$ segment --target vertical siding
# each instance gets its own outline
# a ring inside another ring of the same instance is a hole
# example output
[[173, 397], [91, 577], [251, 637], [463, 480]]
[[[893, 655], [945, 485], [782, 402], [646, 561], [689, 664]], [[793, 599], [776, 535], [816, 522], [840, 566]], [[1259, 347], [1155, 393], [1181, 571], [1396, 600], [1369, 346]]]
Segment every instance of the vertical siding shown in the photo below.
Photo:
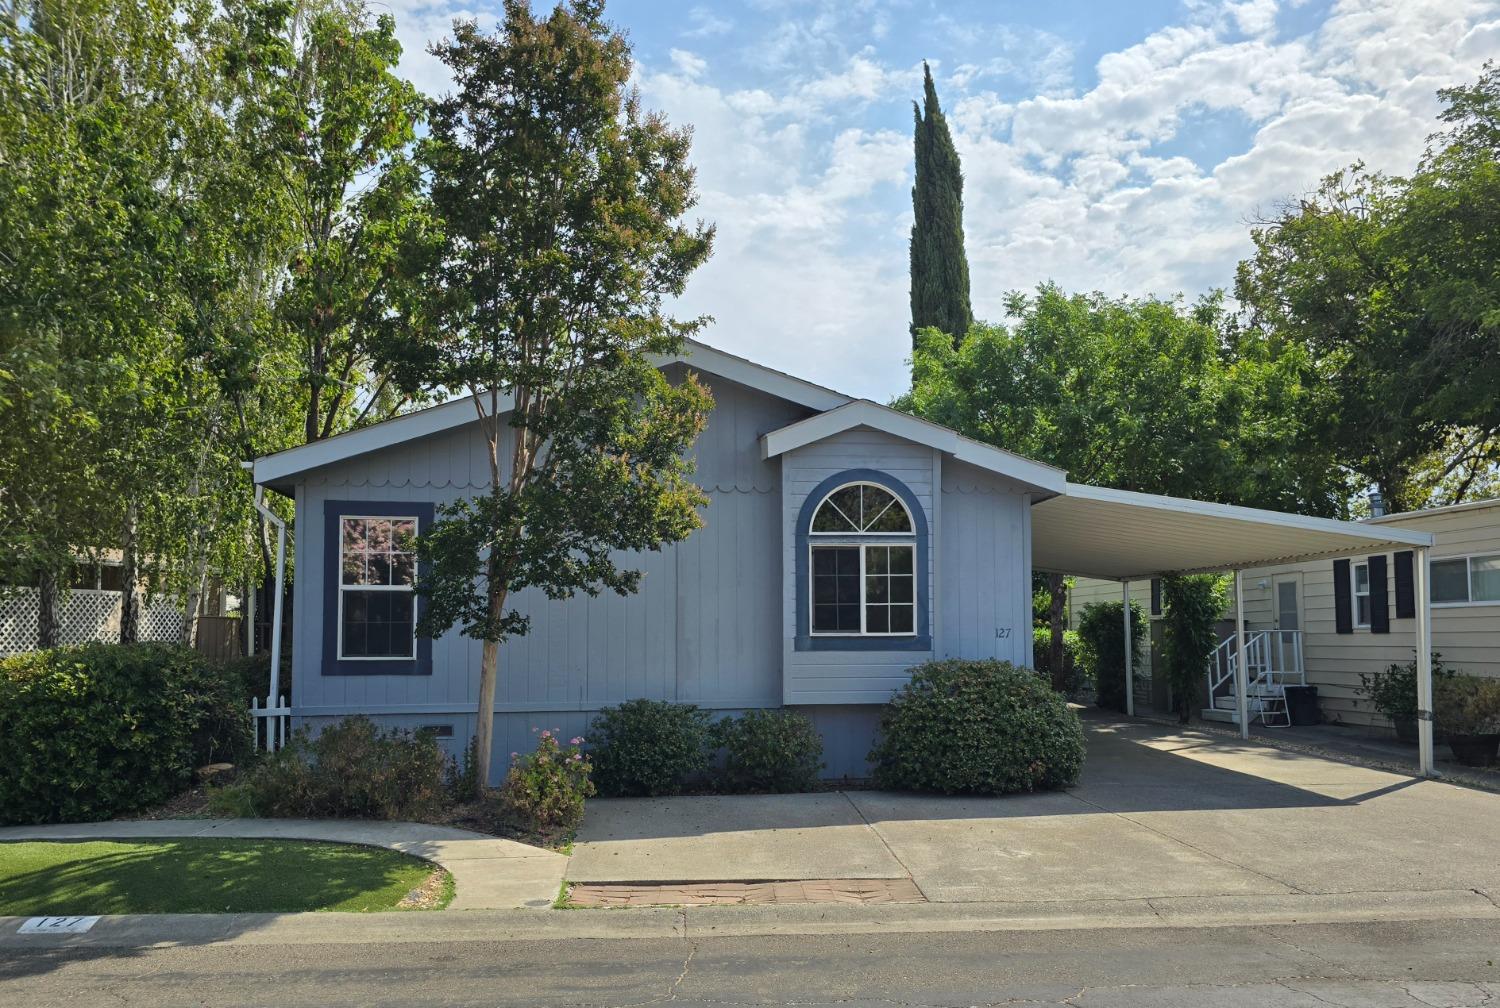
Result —
[[[796, 524], [803, 504], [825, 479], [850, 469], [874, 469], [900, 480], [913, 493], [924, 513], [930, 531], [934, 526], [934, 450], [868, 428], [855, 428], [782, 455], [781, 576], [783, 702], [790, 704], [839, 704], [884, 703], [907, 679], [908, 668], [932, 657], [931, 651], [796, 651]], [[933, 565], [935, 550], [928, 548], [928, 584], [934, 586]], [[931, 598], [936, 588], [930, 586], [928, 617], [932, 627]]]
[[[510, 751], [534, 746], [533, 728], [555, 728], [581, 735], [597, 709], [636, 697], [682, 700], [724, 710], [780, 704], [780, 465], [760, 459], [758, 436], [809, 415], [807, 410], [725, 381], [707, 380], [717, 404], [693, 452], [698, 482], [710, 497], [702, 528], [682, 544], [620, 559], [644, 572], [642, 591], [627, 597], [608, 593], [553, 602], [534, 590], [518, 594], [512, 604], [532, 619], [530, 632], [501, 646], [496, 708], [496, 767], [503, 765]], [[426, 501], [441, 504], [482, 491], [490, 479], [485, 444], [476, 426], [468, 426], [310, 473], [297, 487], [297, 564], [293, 650], [294, 703], [299, 723], [315, 724], [353, 712], [371, 713], [394, 725], [454, 724], [459, 750], [472, 730], [481, 645], [452, 631], [434, 642], [432, 676], [322, 676], [323, 512], [327, 500]]]
[[938, 558], [935, 597], [940, 601], [935, 649], [943, 657], [1003, 659], [1026, 667], [1032, 664], [1029, 544], [1029, 496], [1001, 478], [955, 460], [945, 462], [941, 480]]

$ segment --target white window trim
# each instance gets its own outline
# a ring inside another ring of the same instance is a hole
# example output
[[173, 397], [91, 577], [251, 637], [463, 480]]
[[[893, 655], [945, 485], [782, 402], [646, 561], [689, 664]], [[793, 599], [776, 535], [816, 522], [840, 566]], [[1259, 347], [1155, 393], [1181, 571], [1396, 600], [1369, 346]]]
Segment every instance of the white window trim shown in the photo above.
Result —
[[1432, 608], [1460, 608], [1494, 606], [1500, 606], [1500, 599], [1490, 600], [1476, 600], [1472, 599], [1473, 589], [1473, 580], [1472, 561], [1477, 558], [1500, 558], [1500, 553], [1492, 552], [1476, 553], [1435, 557], [1430, 557], [1429, 566], [1444, 561], [1465, 560], [1465, 586], [1468, 599], [1462, 601], [1430, 602]]
[[[1361, 623], [1358, 601], [1363, 597], [1367, 600], [1367, 611], [1373, 614], [1373, 604], [1368, 602], [1371, 595], [1371, 582], [1368, 562], [1359, 562], [1350, 564], [1351, 616], [1352, 625], [1356, 628], [1369, 628], [1371, 623], [1368, 617]], [[1357, 572], [1362, 566], [1366, 571], [1366, 589], [1363, 594], [1359, 593]]]
[[[812, 521], [816, 522], [817, 515], [835, 494], [850, 487], [861, 486], [872, 486], [892, 496], [894, 505], [899, 506], [906, 515], [911, 531], [904, 532], [816, 531], [810, 528], [808, 532], [809, 537], [815, 536], [828, 537], [868, 537], [903, 538], [914, 540], [916, 527], [915, 518], [900, 496], [888, 487], [868, 480], [855, 480], [840, 485], [827, 492], [813, 510]], [[846, 520], [852, 521], [837, 505], [833, 505]]]
[[[810, 636], [824, 638], [868, 637], [873, 638], [913, 638], [917, 636], [918, 617], [917, 572], [916, 568], [917, 556], [915, 535], [908, 533], [821, 533], [836, 538], [841, 536], [846, 541], [822, 541], [808, 544], [808, 624]], [[871, 632], [867, 630], [867, 606], [873, 604], [900, 605], [896, 603], [869, 603], [866, 599], [866, 548], [870, 546], [911, 546], [912, 554], [912, 630], [908, 632]], [[815, 582], [813, 552], [817, 547], [858, 547], [860, 598], [859, 606], [860, 620], [860, 631], [815, 631]], [[863, 539], [867, 535], [888, 537], [893, 536], [904, 537], [905, 541], [895, 542], [886, 541], [870, 542]]]
[[339, 538], [336, 569], [334, 573], [338, 580], [338, 603], [336, 617], [337, 660], [350, 662], [373, 661], [389, 662], [398, 661], [417, 662], [416, 607], [413, 602], [413, 645], [410, 656], [345, 656], [343, 648], [343, 620], [344, 600], [347, 591], [396, 591], [414, 594], [414, 585], [346, 585], [342, 579], [344, 551], [343, 524], [347, 520], [411, 521], [420, 535], [420, 519], [413, 515], [377, 515], [350, 514], [338, 516], [338, 530]]

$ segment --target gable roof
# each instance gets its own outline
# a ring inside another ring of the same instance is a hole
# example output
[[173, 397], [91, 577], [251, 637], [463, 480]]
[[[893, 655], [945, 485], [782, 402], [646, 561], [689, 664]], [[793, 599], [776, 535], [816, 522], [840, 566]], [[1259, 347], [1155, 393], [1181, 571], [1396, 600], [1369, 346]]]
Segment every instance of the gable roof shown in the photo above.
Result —
[[947, 453], [960, 460], [1022, 483], [1047, 496], [1065, 493], [1066, 481], [1065, 471], [963, 436], [948, 428], [865, 399], [858, 399], [762, 435], [761, 439], [762, 457], [768, 459], [856, 427], [870, 428]]
[[[478, 421], [472, 395], [405, 414], [348, 432], [258, 458], [253, 465], [254, 482], [280, 490], [289, 487], [296, 475], [401, 443], [441, 433]], [[849, 396], [689, 339], [680, 353], [659, 356], [653, 361], [659, 368], [681, 363], [703, 373], [723, 378], [814, 410], [828, 411], [853, 401]], [[510, 396], [499, 396], [499, 411], [509, 410]]]

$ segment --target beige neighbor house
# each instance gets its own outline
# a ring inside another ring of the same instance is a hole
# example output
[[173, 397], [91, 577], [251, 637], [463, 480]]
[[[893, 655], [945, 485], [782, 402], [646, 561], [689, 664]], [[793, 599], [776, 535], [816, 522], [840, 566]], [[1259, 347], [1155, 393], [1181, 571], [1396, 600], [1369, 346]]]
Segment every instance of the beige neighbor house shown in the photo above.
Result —
[[[1412, 551], [1395, 551], [1367, 556], [1251, 568], [1243, 571], [1245, 616], [1252, 648], [1250, 670], [1271, 669], [1278, 684], [1316, 686], [1324, 721], [1385, 729], [1391, 726], [1359, 691], [1362, 676], [1414, 658], [1415, 612]], [[1432, 533], [1431, 570], [1432, 647], [1448, 667], [1472, 674], [1500, 677], [1500, 498], [1369, 519], [1364, 523]], [[1161, 644], [1159, 583], [1134, 582], [1130, 595], [1150, 617], [1149, 643], [1139, 668], [1136, 699], [1146, 709], [1166, 709], [1166, 687], [1151, 676], [1151, 659]], [[1217, 701], [1203, 715], [1220, 720], [1233, 720], [1223, 685], [1225, 658], [1232, 648], [1234, 602], [1232, 597], [1219, 635], [1225, 642], [1205, 676], [1205, 693], [1212, 689]], [[1093, 601], [1120, 601], [1121, 585], [1115, 582], [1079, 579], [1070, 596], [1070, 626], [1076, 627], [1083, 608]], [[1262, 711], [1262, 719], [1274, 724], [1281, 710]]]

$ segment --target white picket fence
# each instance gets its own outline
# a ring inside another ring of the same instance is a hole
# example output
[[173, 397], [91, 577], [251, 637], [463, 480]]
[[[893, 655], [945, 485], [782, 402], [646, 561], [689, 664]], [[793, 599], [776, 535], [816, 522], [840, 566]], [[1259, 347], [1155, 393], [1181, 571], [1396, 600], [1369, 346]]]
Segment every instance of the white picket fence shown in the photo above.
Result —
[[257, 698], [252, 698], [250, 712], [252, 716], [254, 747], [256, 751], [276, 752], [286, 744], [290, 731], [291, 709], [284, 694], [279, 697], [276, 705], [272, 705], [269, 695], [263, 703]]

